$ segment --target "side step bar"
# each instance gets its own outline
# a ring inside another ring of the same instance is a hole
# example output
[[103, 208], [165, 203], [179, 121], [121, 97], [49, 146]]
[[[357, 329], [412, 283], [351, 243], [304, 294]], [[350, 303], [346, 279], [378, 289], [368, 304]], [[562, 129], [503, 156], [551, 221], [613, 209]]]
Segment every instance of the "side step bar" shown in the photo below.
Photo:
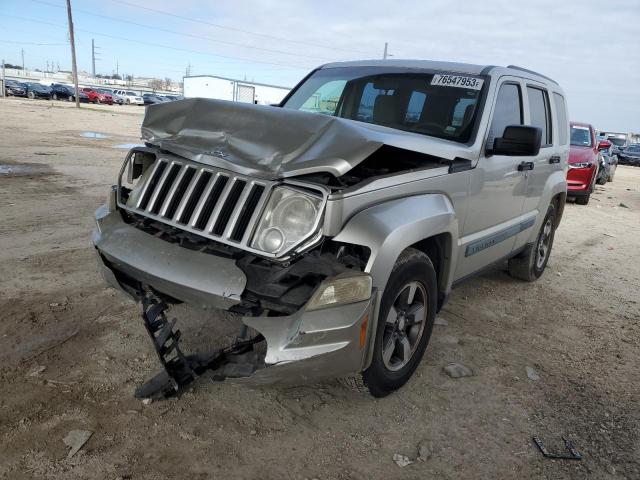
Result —
[[252, 375], [260, 365], [260, 358], [252, 347], [256, 344], [265, 340], [261, 334], [249, 339], [239, 339], [230, 346], [210, 353], [190, 355], [185, 355], [180, 348], [179, 343], [181, 336], [180, 330], [174, 329], [177, 319], [167, 320], [166, 311], [169, 307], [148, 291], [142, 298], [143, 311], [142, 316], [145, 328], [151, 339], [163, 369], [164, 370], [135, 390], [135, 397], [157, 399], [174, 395], [207, 371], [212, 371], [214, 380], [221, 381], [228, 377], [243, 377]]

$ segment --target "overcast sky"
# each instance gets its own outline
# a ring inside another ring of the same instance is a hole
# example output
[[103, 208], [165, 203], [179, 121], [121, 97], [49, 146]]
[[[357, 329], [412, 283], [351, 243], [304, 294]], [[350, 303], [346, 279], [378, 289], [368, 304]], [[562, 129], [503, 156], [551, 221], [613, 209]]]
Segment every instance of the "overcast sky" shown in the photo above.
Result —
[[[394, 58], [416, 58], [499, 65], [515, 64], [535, 70], [557, 80], [566, 91], [572, 119], [592, 123], [599, 129], [640, 132], [640, 0], [601, 1], [585, 0], [493, 0], [453, 2], [449, 0], [382, 1], [228, 0], [72, 0], [79, 68], [91, 72], [91, 41], [93, 37], [101, 52], [95, 69], [100, 73], [120, 73], [181, 79], [189, 64], [192, 74], [210, 74], [287, 86], [292, 86], [313, 67], [330, 61], [382, 57], [385, 40]], [[0, 0], [0, 56], [10, 63], [21, 63], [21, 49], [25, 49], [25, 67], [45, 69], [47, 61], [59, 64], [61, 69], [70, 69], [64, 0]]]

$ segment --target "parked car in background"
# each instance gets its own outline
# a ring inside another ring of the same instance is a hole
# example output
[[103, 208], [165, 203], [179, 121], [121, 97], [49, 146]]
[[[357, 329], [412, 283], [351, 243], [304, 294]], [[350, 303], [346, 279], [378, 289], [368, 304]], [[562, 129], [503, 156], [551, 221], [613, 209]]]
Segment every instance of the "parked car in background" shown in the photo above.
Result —
[[567, 183], [567, 194], [569, 198], [575, 198], [576, 203], [583, 205], [589, 204], [590, 195], [594, 189], [598, 173], [600, 161], [600, 156], [596, 144], [596, 137], [594, 128], [590, 124], [574, 122], [570, 123], [570, 153], [568, 162]]
[[619, 163], [624, 164], [635, 166], [640, 166], [640, 144], [633, 144], [618, 153]]
[[90, 102], [95, 103], [102, 103], [112, 105], [113, 103], [113, 96], [109, 93], [102, 93], [95, 89], [86, 87], [81, 90], [87, 94]]
[[39, 83], [33, 83], [29, 82], [25, 83], [26, 87], [26, 94], [28, 98], [33, 99], [39, 98], [48, 100], [51, 99], [51, 88], [47, 86], [43, 85]]
[[104, 88], [96, 88], [95, 90], [99, 93], [103, 94], [107, 94], [111, 96], [114, 104], [118, 104], [120, 105], [124, 104], [124, 98], [115, 93], [112, 90]]
[[144, 105], [144, 100], [142, 96], [132, 91], [124, 90], [120, 89], [118, 90], [114, 90], [114, 93], [121, 96], [125, 99], [125, 103], [128, 104]]
[[144, 105], [148, 105], [161, 103], [165, 103], [165, 100], [164, 100], [157, 95], [148, 93], [144, 93], [146, 94], [143, 94]]
[[613, 153], [613, 144], [607, 140], [601, 140], [598, 144], [598, 149], [601, 156], [601, 168], [604, 172], [599, 176], [600, 184], [602, 184], [613, 181], [618, 163], [618, 156]]
[[27, 95], [26, 85], [22, 82], [14, 80], [6, 79], [5, 82], [5, 95], [10, 96], [26, 97]]
[[606, 133], [606, 139], [612, 143], [613, 153], [617, 154], [625, 149], [629, 144], [628, 135], [623, 133]]
[[184, 97], [180, 95], [165, 95], [164, 97], [172, 101], [175, 101], [184, 99], [186, 97]]
[[52, 100], [63, 100], [74, 101], [74, 87], [62, 84], [58, 84], [54, 83], [55, 84], [51, 84], [52, 96]]

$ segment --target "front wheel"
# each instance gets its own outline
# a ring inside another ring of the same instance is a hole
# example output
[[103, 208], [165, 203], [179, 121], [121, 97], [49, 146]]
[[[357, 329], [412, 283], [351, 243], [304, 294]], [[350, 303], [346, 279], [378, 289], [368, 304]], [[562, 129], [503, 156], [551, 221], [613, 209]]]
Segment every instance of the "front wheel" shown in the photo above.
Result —
[[383, 397], [404, 385], [412, 375], [422, 359], [430, 338], [436, 313], [437, 295], [437, 281], [434, 267], [428, 256], [417, 250], [409, 248], [401, 254], [393, 269], [381, 300], [373, 351], [372, 363], [362, 374], [363, 380], [369, 391], [374, 397]]
[[35, 99], [35, 93], [33, 92], [28, 92], [28, 95], [27, 95], [29, 99]]
[[54, 100], [58, 100], [58, 97], [56, 93], [53, 93], [52, 98]]
[[550, 203], [549, 207], [534, 245], [529, 245], [522, 253], [508, 260], [508, 271], [511, 276], [526, 281], [531, 282], [537, 280], [543, 273], [548, 262], [552, 247], [555, 233], [556, 223], [556, 207], [554, 203]]

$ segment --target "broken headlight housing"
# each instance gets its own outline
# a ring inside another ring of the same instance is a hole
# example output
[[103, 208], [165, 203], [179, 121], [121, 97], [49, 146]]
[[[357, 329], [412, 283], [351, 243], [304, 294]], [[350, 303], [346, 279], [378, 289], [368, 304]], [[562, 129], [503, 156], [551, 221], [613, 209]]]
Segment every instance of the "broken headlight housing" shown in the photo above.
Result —
[[316, 230], [322, 201], [321, 197], [286, 186], [281, 186], [274, 189], [266, 206], [252, 240], [252, 248], [272, 254], [277, 254], [285, 252], [298, 245], [305, 240]]

